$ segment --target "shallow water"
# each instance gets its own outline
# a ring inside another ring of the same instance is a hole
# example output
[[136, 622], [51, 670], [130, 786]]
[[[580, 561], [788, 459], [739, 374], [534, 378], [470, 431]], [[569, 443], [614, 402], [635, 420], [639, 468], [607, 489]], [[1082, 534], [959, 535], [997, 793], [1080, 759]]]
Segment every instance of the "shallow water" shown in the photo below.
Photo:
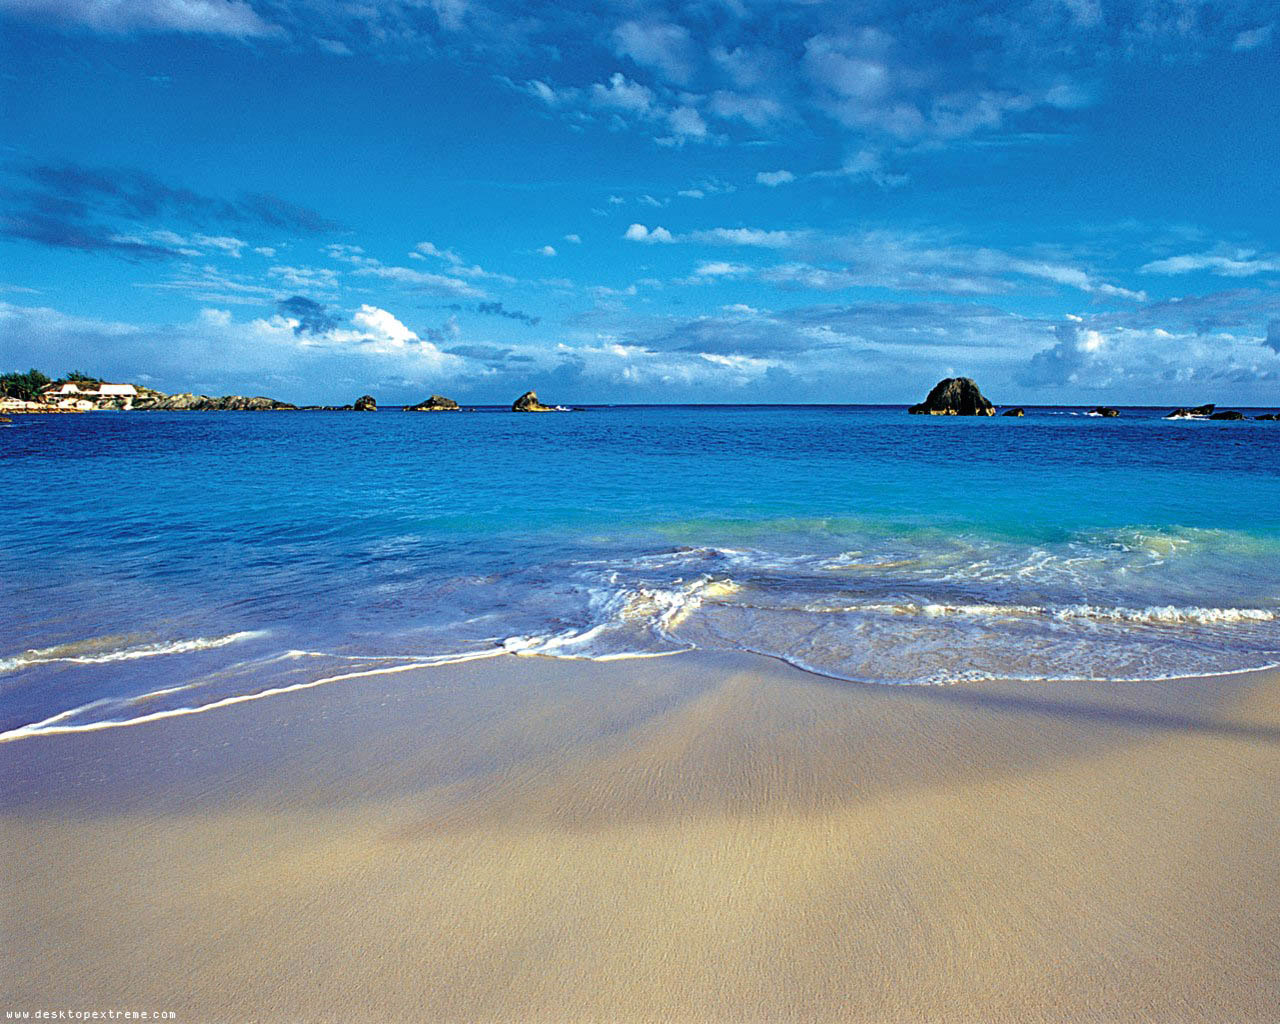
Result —
[[0, 561], [0, 733], [10, 738], [178, 713], [273, 690], [429, 661], [516, 653], [595, 658], [674, 654], [692, 647], [759, 651], [834, 677], [889, 683], [945, 683], [980, 677], [1134, 679], [1244, 670], [1280, 662], [1280, 424], [1162, 420], [1164, 410], [1126, 410], [1119, 420], [1091, 419], [1078, 410], [1029, 409], [1025, 419], [908, 418], [900, 407], [613, 407], [566, 414], [144, 413], [22, 418], [0, 430], [0, 471], [8, 499]]

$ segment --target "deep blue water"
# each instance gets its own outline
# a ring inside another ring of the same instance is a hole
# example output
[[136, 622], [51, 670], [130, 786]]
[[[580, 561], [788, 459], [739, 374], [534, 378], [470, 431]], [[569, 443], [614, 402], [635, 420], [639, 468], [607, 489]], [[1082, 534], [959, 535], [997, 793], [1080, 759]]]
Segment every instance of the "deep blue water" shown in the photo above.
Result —
[[1133, 679], [1240, 670], [1280, 662], [1280, 422], [1163, 421], [1162, 410], [1127, 410], [1115, 421], [1081, 416], [1080, 411], [1031, 409], [1023, 420], [908, 417], [901, 407], [614, 407], [565, 414], [141, 413], [22, 417], [0, 431], [0, 477], [6, 497], [0, 564], [0, 733], [43, 722], [45, 731], [129, 719], [354, 672], [377, 672], [431, 658], [514, 652], [580, 657], [656, 655], [697, 647], [756, 650], [841, 678], [881, 682], [951, 682], [980, 677]]

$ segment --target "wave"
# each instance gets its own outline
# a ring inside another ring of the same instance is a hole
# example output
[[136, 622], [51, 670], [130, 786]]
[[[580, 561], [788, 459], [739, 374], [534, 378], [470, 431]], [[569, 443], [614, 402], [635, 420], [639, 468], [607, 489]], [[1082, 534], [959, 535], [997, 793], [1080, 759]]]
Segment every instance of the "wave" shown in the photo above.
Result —
[[85, 653], [102, 640], [79, 641], [40, 649], [32, 649], [13, 657], [0, 659], [0, 674], [9, 673], [33, 666], [54, 663], [93, 665], [209, 650], [266, 636], [267, 630], [251, 630], [208, 638], [203, 637], [149, 643]]
[[1109, 607], [1081, 604], [1055, 608], [1035, 605], [973, 603], [969, 604], [921, 603], [909, 601], [898, 603], [826, 604], [818, 603], [806, 604], [794, 610], [817, 613], [881, 613], [932, 618], [947, 616], [965, 616], [979, 618], [1045, 618], [1066, 622], [1074, 619], [1156, 625], [1217, 625], [1239, 623], [1267, 623], [1277, 621], [1280, 616], [1271, 609], [1155, 606], [1141, 608]]

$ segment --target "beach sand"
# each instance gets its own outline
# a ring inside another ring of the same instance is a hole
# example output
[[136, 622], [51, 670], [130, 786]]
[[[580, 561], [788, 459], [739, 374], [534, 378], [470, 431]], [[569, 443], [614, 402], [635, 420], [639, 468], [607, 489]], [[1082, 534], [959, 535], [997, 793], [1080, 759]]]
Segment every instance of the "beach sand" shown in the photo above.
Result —
[[863, 686], [821, 679], [761, 658], [699, 654], [602, 664], [512, 657], [345, 682], [155, 724], [0, 744], [1, 1010], [173, 1010], [178, 1021], [581, 1021], [824, 1020], [899, 1021], [1277, 1021], [1280, 1008], [1280, 674], [1125, 684], [982, 683], [942, 687]]

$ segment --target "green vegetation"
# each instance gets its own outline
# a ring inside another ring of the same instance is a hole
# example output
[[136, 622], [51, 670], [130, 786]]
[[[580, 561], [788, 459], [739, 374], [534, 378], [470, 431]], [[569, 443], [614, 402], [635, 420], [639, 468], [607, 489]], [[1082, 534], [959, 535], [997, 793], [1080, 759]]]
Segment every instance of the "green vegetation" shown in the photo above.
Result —
[[39, 398], [41, 390], [51, 382], [50, 378], [38, 370], [33, 368], [25, 373], [11, 372], [0, 376], [0, 394], [9, 397], [27, 401], [33, 401]]
[[69, 371], [64, 378], [66, 381], [82, 383], [101, 384], [100, 379], [79, 371]]

